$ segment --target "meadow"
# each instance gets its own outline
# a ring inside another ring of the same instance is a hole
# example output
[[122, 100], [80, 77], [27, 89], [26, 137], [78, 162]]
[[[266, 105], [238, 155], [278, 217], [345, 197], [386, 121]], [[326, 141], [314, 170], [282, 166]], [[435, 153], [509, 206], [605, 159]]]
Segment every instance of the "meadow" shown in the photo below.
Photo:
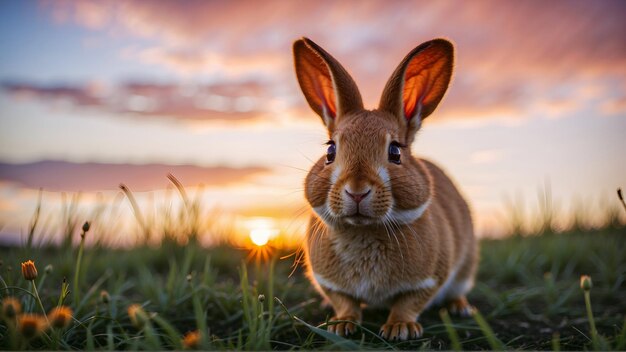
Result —
[[[0, 349], [56, 350], [221, 349], [254, 350], [328, 349], [473, 350], [624, 350], [626, 344], [626, 229], [616, 206], [600, 225], [590, 226], [579, 218], [565, 228], [555, 229], [550, 211], [545, 211], [532, 228], [513, 210], [509, 219], [511, 233], [502, 239], [481, 239], [481, 262], [476, 286], [468, 297], [481, 313], [472, 318], [458, 318], [435, 306], [419, 318], [425, 329], [424, 336], [417, 341], [391, 342], [382, 340], [376, 333], [386, 317], [384, 310], [366, 309], [357, 335], [346, 339], [327, 333], [325, 328], [332, 311], [324, 305], [305, 277], [298, 249], [279, 246], [270, 242], [261, 246], [241, 246], [225, 243], [207, 248], [198, 243], [198, 222], [202, 215], [198, 204], [186, 201], [185, 214], [174, 213], [169, 227], [147, 226], [145, 217], [139, 227], [148, 233], [158, 227], [163, 239], [158, 243], [146, 241], [131, 248], [111, 248], [98, 242], [86, 247], [84, 238], [98, 236], [96, 223], [80, 227], [81, 221], [67, 214], [65, 241], [59, 244], [39, 243], [36, 239], [43, 230], [38, 228], [37, 210], [23, 246], [0, 247], [0, 298], [3, 302], [0, 329]], [[187, 237], [166, 235], [176, 228]], [[33, 259], [38, 275], [33, 275], [31, 264], [20, 265]], [[125, 191], [130, 203], [137, 206], [131, 193]]]

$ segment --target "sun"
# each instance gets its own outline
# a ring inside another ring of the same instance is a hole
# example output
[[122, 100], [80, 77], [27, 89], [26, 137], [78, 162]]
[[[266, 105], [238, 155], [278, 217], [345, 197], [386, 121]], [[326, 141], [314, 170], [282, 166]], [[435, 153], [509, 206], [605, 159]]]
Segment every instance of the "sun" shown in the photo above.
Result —
[[272, 236], [273, 235], [273, 231], [272, 229], [264, 228], [257, 228], [259, 229], [255, 229], [251, 230], [249, 236], [250, 236], [250, 240], [256, 245], [260, 247], [266, 245]]
[[254, 259], [258, 262], [263, 262], [268, 260], [271, 256], [275, 239], [279, 234], [280, 232], [274, 219], [266, 217], [255, 217], [245, 220], [244, 225], [248, 231], [249, 251], [248, 260]]
[[280, 231], [276, 227], [274, 219], [265, 217], [256, 217], [245, 220], [245, 226], [248, 230], [249, 239], [255, 246], [261, 247], [267, 245], [270, 240], [277, 236]]

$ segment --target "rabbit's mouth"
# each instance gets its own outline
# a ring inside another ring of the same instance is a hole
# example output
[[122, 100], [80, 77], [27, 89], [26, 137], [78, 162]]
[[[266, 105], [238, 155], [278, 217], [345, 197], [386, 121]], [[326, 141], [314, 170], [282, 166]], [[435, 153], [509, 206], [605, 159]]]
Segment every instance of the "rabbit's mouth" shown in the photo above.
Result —
[[355, 214], [343, 217], [343, 218], [348, 224], [353, 225], [359, 226], [370, 225], [375, 223], [378, 221], [374, 218], [366, 215], [361, 214], [357, 212]]

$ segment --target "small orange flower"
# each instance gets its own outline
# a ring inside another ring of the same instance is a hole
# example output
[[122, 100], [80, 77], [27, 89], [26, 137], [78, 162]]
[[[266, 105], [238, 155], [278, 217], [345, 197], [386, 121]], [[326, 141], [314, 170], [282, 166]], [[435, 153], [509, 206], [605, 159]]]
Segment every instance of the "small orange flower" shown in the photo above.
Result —
[[589, 291], [592, 287], [592, 281], [590, 276], [586, 275], [582, 275], [580, 279], [580, 287], [585, 291]]
[[66, 306], [59, 306], [61, 307], [56, 307], [49, 312], [48, 318], [52, 327], [58, 329], [62, 329], [68, 326], [72, 320], [73, 313], [72, 309]]
[[133, 304], [128, 307], [127, 312], [132, 324], [137, 328], [141, 328], [149, 321], [149, 317], [143, 308], [138, 304]]
[[2, 317], [11, 320], [21, 313], [21, 303], [16, 298], [10, 297], [6, 297], [2, 302]]
[[100, 299], [102, 303], [107, 304], [110, 302], [110, 296], [108, 292], [106, 290], [102, 290], [100, 293]]
[[199, 347], [200, 339], [200, 334], [198, 330], [196, 330], [187, 333], [182, 340], [183, 346], [186, 349], [196, 349]]
[[28, 260], [28, 261], [22, 263], [21, 265], [23, 277], [28, 281], [32, 281], [36, 279], [38, 275], [37, 268], [36, 270], [35, 264], [32, 260]]
[[18, 317], [18, 331], [23, 337], [27, 339], [31, 339], [40, 335], [47, 327], [47, 323], [44, 317], [40, 315], [32, 314], [23, 314]]

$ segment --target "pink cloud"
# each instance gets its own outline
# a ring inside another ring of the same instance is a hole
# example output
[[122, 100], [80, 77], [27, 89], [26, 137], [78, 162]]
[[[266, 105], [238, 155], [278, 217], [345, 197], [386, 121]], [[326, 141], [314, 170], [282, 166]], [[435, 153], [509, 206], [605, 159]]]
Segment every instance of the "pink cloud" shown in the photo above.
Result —
[[[131, 36], [156, 39], [161, 45], [140, 50], [132, 59], [166, 67], [184, 74], [201, 72], [223, 77], [269, 76], [273, 91], [283, 92], [278, 98], [303, 103], [293, 76], [290, 49], [292, 41], [302, 35], [308, 36], [326, 48], [346, 66], [360, 85], [367, 107], [375, 107], [386, 79], [403, 56], [413, 47], [423, 41], [440, 36], [448, 37], [457, 44], [457, 59], [455, 79], [438, 118], [478, 118], [505, 114], [512, 117], [523, 118], [545, 106], [563, 111], [564, 106], [584, 106], [593, 102], [572, 96], [551, 96], [555, 92], [585, 85], [601, 86], [606, 91], [618, 91], [617, 96], [625, 96], [626, 68], [626, 23], [623, 19], [626, 3], [617, 1], [529, 1], [519, 2], [485, 1], [466, 3], [451, 1], [426, 2], [400, 1], [368, 1], [357, 6], [347, 1], [294, 2], [277, 0], [264, 2], [261, 7], [257, 1], [124, 1], [108, 2], [74, 1], [46, 2], [44, 7], [56, 15], [91, 28], [99, 28], [104, 31], [124, 31]], [[599, 113], [614, 111], [619, 99], [606, 96]], [[559, 103], [545, 103], [552, 98]]]
[[46, 85], [25, 82], [15, 83], [6, 83], [2, 85], [3, 91], [19, 100], [37, 100], [52, 104], [69, 103], [70, 107], [83, 108], [94, 108], [106, 112], [139, 117], [160, 117], [181, 120], [214, 120], [235, 121], [252, 119], [267, 112], [266, 107], [263, 103], [271, 99], [266, 84], [255, 81], [249, 81], [200, 85], [185, 85], [130, 81], [107, 89], [95, 84], [71, 85], [58, 84]]
[[102, 104], [102, 100], [87, 86], [55, 85], [34, 85], [27, 83], [7, 83], [3, 85], [3, 89], [11, 94], [17, 99], [38, 99], [54, 101], [66, 101], [79, 106], [97, 106]]
[[196, 186], [200, 185], [219, 186], [234, 184], [245, 181], [253, 177], [269, 172], [265, 167], [248, 167], [236, 168], [220, 166], [206, 167], [183, 165], [145, 164], [147, 165], [93, 163], [76, 163], [61, 161], [42, 161], [28, 164], [14, 164], [0, 163], [0, 180], [17, 183], [28, 188], [43, 188], [49, 191], [101, 191], [118, 189], [119, 183], [125, 183], [134, 190], [145, 191], [165, 188], [168, 183], [166, 177], [168, 173], [175, 175], [184, 186]]

